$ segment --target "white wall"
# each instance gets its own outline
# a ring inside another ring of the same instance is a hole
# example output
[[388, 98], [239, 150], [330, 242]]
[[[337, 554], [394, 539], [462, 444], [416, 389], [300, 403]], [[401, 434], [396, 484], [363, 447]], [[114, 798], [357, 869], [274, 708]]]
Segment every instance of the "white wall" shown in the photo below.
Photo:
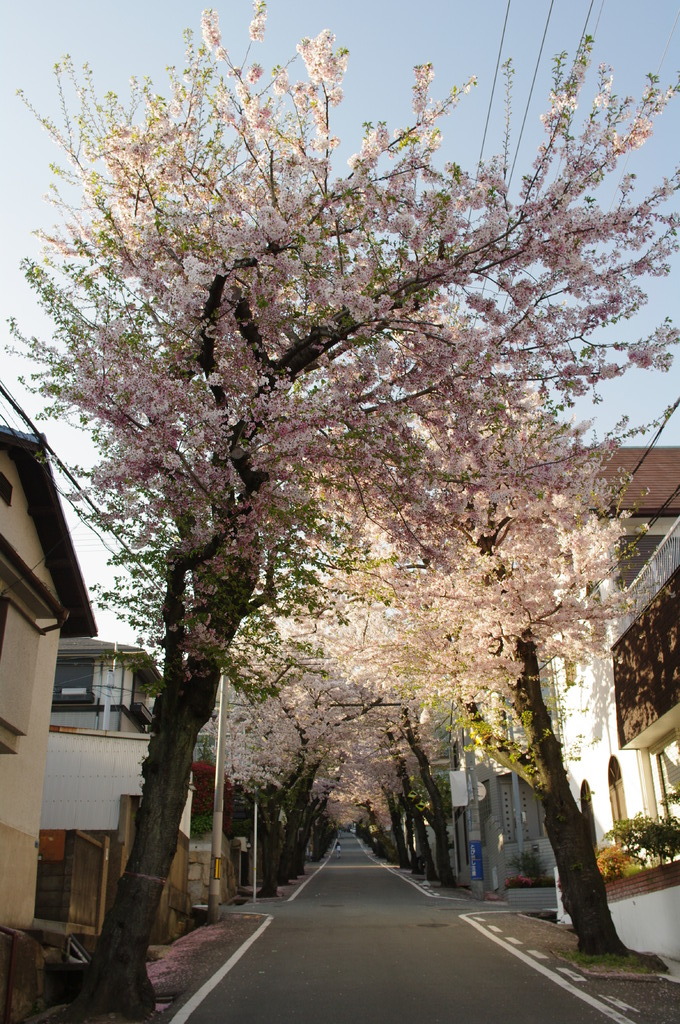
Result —
[[[142, 787], [141, 765], [146, 756], [150, 737], [145, 734], [104, 732], [100, 730], [70, 730], [66, 731], [50, 731], [49, 738], [40, 827], [46, 829], [117, 830], [119, 823], [120, 795], [140, 795]], [[192, 795], [190, 790], [180, 825], [180, 831], [189, 836]]]
[[114, 830], [118, 828], [121, 795], [140, 795], [142, 786], [141, 765], [147, 751], [149, 736], [144, 734], [125, 734], [88, 730], [50, 733], [42, 805], [41, 828], [50, 829]]
[[603, 659], [578, 667], [575, 684], [566, 690], [561, 686], [560, 717], [565, 758], [574, 794], [579, 802], [581, 785], [584, 779], [588, 781], [591, 790], [597, 842], [601, 842], [604, 834], [612, 828], [613, 821], [608, 782], [608, 767], [611, 756], [617, 757], [621, 769], [625, 795], [627, 816], [632, 818], [637, 812], [651, 813], [645, 778], [645, 754], [639, 750], [620, 750], [617, 729], [612, 660]]
[[639, 895], [629, 899], [614, 902], [609, 905], [613, 921], [619, 936], [626, 946], [638, 952], [651, 952], [680, 961], [680, 887], [676, 887]]

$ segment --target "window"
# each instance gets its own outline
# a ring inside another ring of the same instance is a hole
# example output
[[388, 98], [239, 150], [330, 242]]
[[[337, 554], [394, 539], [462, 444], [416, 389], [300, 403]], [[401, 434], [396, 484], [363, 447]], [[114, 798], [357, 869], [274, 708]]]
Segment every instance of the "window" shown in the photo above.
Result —
[[613, 818], [614, 822], [627, 818], [627, 814], [625, 796], [622, 775], [620, 765], [616, 757], [611, 757], [609, 762], [608, 771], [608, 781], [610, 800]]
[[656, 767], [660, 793], [660, 803], [663, 809], [663, 813], [680, 816], [680, 805], [673, 798], [676, 789], [680, 784], [680, 742], [674, 737], [670, 739], [666, 738], [663, 748], [656, 752]]
[[80, 660], [70, 660], [57, 663], [55, 677], [53, 703], [94, 703], [95, 697], [93, 690], [94, 659], [82, 659]]
[[595, 822], [592, 801], [592, 794], [590, 786], [587, 780], [584, 780], [581, 785], [580, 796], [580, 806], [582, 814], [586, 820], [591, 841], [593, 846], [597, 844]]

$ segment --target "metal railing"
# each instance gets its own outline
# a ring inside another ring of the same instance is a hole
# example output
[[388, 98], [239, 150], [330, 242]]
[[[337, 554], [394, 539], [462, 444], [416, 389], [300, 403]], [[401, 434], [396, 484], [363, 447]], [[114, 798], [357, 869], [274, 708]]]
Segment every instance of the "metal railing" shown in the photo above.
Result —
[[651, 558], [628, 587], [627, 593], [632, 602], [630, 609], [617, 623], [617, 641], [649, 605], [680, 565], [680, 516], [675, 522]]

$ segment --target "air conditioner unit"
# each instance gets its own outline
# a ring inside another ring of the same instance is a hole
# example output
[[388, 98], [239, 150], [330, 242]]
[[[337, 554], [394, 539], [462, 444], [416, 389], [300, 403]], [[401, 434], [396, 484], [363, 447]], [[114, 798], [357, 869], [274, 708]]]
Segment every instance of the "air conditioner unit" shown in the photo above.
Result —
[[62, 687], [54, 691], [53, 696], [53, 703], [68, 703], [91, 704], [95, 702], [95, 695], [93, 690], [87, 687]]

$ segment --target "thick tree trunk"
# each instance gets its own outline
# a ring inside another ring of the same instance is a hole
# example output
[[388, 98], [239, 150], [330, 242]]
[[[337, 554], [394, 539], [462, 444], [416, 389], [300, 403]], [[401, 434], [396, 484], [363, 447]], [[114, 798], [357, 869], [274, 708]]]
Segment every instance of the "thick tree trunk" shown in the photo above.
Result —
[[399, 795], [399, 800], [403, 808], [406, 830], [406, 843], [411, 870], [413, 874], [418, 874], [417, 856], [414, 833], [414, 823], [409, 802], [405, 799], [403, 795]]
[[368, 841], [377, 857], [384, 857], [392, 863], [396, 862], [396, 850], [390, 838], [380, 824], [373, 806], [369, 800], [359, 805], [365, 808], [368, 814], [369, 823], [368, 834]]
[[295, 783], [289, 790], [291, 798], [287, 804], [287, 818], [279, 863], [278, 882], [281, 886], [287, 884], [291, 878], [297, 877], [298, 849], [303, 828], [305, 811], [308, 805], [315, 776], [306, 774]]
[[[402, 785], [404, 803], [409, 809], [415, 832], [420, 853], [424, 863], [426, 879], [430, 881], [437, 881], [438, 878], [427, 834], [425, 821], [422, 814], [410, 799], [411, 785], [403, 759], [401, 763], [397, 765], [397, 772]], [[422, 873], [417, 870], [413, 873]], [[416, 870], [419, 865], [415, 864]]]
[[456, 879], [450, 860], [448, 822], [442, 795], [432, 774], [428, 757], [418, 740], [416, 732], [405, 714], [403, 718], [404, 735], [418, 763], [421, 778], [430, 800], [431, 811], [427, 817], [435, 835], [435, 851], [437, 872], [442, 886], [455, 887]]
[[407, 848], [403, 828], [402, 810], [398, 798], [388, 790], [382, 789], [388, 806], [392, 828], [392, 832], [397, 852], [399, 867], [405, 869], [411, 867], [411, 862]]
[[525, 670], [515, 690], [515, 706], [522, 721], [535, 770], [532, 781], [544, 808], [546, 828], [556, 860], [565, 908], [570, 915], [579, 940], [579, 949], [586, 954], [624, 954], [628, 952], [616, 933], [607, 902], [605, 886], [597, 865], [587, 823], [576, 802], [570, 788], [562, 757], [561, 745], [556, 738], [542, 694], [535, 645], [530, 641], [519, 641], [517, 650]]
[[420, 856], [424, 862], [424, 868], [426, 879], [431, 882], [438, 880], [438, 877], [427, 833], [425, 820], [422, 813], [417, 807], [412, 806], [412, 815]]
[[[118, 884], [115, 900], [107, 916], [79, 997], [69, 1009], [69, 1021], [77, 1022], [98, 1014], [119, 1012], [130, 1019], [141, 1020], [153, 1012], [156, 1000], [146, 972], [146, 952], [161, 894], [177, 845], [179, 826], [187, 798], [191, 765], [198, 733], [214, 709], [221, 668], [213, 659], [186, 655], [185, 618], [185, 593], [189, 580], [207, 555], [198, 553], [169, 565], [163, 611], [165, 631], [165, 660], [162, 692], [156, 703], [148, 754], [142, 768], [143, 781], [142, 796], [131, 855]], [[226, 611], [221, 616], [221, 631], [226, 642], [232, 636], [246, 612], [253, 584], [241, 565], [232, 577], [223, 579]]]
[[327, 797], [323, 798], [318, 798], [311, 799], [305, 809], [302, 827], [300, 831], [296, 854], [296, 877], [305, 874], [306, 853], [315, 824], [326, 808], [327, 802]]
[[314, 860], [317, 861], [321, 859], [327, 850], [332, 838], [334, 831], [327, 817], [323, 815], [314, 822], [312, 830], [312, 855]]
[[278, 893], [278, 875], [281, 852], [282, 838], [282, 831], [279, 815], [281, 807], [280, 791], [259, 798], [259, 817], [262, 848], [261, 866], [262, 870], [262, 885], [257, 894], [264, 898], [276, 897]]
[[161, 702], [162, 711], [157, 721], [158, 731], [151, 737], [148, 755], [142, 770], [144, 780], [141, 805], [137, 817], [134, 844], [124, 872], [119, 881], [115, 901], [107, 916], [79, 997], [71, 1007], [69, 1019], [75, 1022], [95, 1014], [118, 1012], [131, 1019], [140, 1020], [152, 1013], [156, 1000], [146, 970], [146, 951], [163, 887], [176, 849], [179, 826], [187, 797], [193, 751], [198, 733], [213, 708], [219, 677], [218, 668], [204, 665], [202, 673], [189, 683], [167, 682]]

